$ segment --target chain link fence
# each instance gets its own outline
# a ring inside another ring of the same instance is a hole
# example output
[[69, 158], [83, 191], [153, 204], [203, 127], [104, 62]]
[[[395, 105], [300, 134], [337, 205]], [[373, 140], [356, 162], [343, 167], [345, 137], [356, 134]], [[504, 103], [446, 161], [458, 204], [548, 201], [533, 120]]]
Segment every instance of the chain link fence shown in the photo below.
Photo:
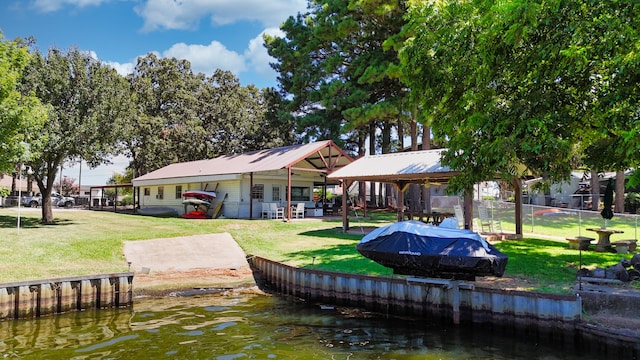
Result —
[[[588, 229], [604, 227], [621, 231], [624, 233], [612, 235], [612, 241], [638, 239], [638, 221], [640, 214], [615, 213], [613, 218], [609, 220], [603, 219], [599, 211], [583, 210], [526, 204], [522, 205], [522, 218], [523, 232], [525, 236], [540, 236], [554, 238], [561, 238], [583, 236], [597, 238], [597, 233]], [[474, 230], [480, 230], [479, 224], [478, 205], [484, 205], [488, 210], [489, 216], [495, 227], [501, 227], [502, 232], [515, 233], [515, 203], [500, 201], [474, 201]]]

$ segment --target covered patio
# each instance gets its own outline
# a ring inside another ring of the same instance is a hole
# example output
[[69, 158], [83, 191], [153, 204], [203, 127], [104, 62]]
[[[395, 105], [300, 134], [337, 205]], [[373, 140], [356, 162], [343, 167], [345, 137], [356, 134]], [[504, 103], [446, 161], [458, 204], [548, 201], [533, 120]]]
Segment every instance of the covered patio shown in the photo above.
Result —
[[[428, 185], [435, 183], [447, 184], [451, 178], [460, 173], [440, 164], [443, 149], [435, 149], [368, 156], [362, 157], [328, 175], [328, 179], [340, 180], [343, 184], [343, 198], [347, 198], [347, 188], [356, 181], [362, 181], [388, 183], [392, 184], [398, 192], [398, 210], [397, 217], [398, 221], [403, 221], [405, 217], [404, 200], [404, 191], [412, 184]], [[516, 236], [522, 236], [522, 196], [520, 179], [514, 179], [516, 211]], [[463, 198], [464, 229], [473, 229], [473, 193], [466, 193]], [[348, 206], [347, 201], [342, 201], [342, 209], [343, 231], [349, 230]]]

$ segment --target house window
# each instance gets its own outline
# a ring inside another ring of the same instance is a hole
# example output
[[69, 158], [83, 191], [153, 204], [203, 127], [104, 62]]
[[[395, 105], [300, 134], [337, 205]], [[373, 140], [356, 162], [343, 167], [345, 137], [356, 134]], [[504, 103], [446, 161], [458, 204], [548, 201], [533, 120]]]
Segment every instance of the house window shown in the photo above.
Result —
[[149, 187], [145, 187], [144, 190], [144, 195], [146, 196], [150, 196], [150, 189]]
[[158, 187], [158, 192], [156, 198], [159, 199], [163, 199], [164, 197], [164, 187], [160, 186], [162, 187]]
[[262, 202], [264, 199], [264, 184], [254, 184], [253, 188], [252, 189], [252, 199]]
[[291, 200], [294, 201], [310, 201], [311, 197], [311, 192], [310, 188], [306, 187], [291, 187]]
[[280, 190], [281, 190], [280, 186], [273, 186], [272, 189], [272, 201], [277, 201], [277, 202], [281, 201]]
[[177, 185], [175, 188], [175, 198], [177, 199], [181, 199], [182, 197], [182, 187], [181, 185]]

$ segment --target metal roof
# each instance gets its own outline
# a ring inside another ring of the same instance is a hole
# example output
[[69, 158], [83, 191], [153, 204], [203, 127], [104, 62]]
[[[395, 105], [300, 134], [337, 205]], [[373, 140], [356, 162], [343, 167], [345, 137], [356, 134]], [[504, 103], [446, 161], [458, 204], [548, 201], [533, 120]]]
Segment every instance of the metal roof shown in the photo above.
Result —
[[134, 182], [152, 180], [219, 175], [240, 174], [269, 171], [291, 168], [296, 170], [329, 173], [335, 169], [342, 167], [352, 162], [352, 158], [348, 155], [332, 141], [328, 140], [306, 144], [286, 146], [278, 148], [261, 150], [235, 155], [226, 155], [211, 159], [171, 164], [162, 168], [133, 179]]
[[341, 168], [327, 176], [329, 179], [338, 179], [368, 181], [383, 182], [447, 182], [449, 178], [457, 174], [457, 171], [452, 171], [449, 167], [441, 165], [440, 161], [442, 152], [447, 149], [436, 149], [434, 150], [426, 150], [394, 153], [361, 157], [350, 164]]

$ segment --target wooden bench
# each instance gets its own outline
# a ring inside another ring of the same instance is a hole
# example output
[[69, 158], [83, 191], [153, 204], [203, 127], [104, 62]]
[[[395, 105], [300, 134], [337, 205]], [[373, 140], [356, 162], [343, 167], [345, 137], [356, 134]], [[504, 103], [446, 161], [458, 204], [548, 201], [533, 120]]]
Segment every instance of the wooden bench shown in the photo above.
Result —
[[579, 237], [570, 237], [565, 239], [569, 242], [569, 248], [573, 249], [582, 250], [588, 250], [591, 243], [591, 242], [595, 240], [596, 239], [592, 238], [581, 236], [577, 236]]
[[637, 245], [637, 240], [633, 239], [631, 240], [623, 240], [612, 242], [611, 245], [615, 247], [616, 252], [620, 254], [635, 253], [635, 252]]

